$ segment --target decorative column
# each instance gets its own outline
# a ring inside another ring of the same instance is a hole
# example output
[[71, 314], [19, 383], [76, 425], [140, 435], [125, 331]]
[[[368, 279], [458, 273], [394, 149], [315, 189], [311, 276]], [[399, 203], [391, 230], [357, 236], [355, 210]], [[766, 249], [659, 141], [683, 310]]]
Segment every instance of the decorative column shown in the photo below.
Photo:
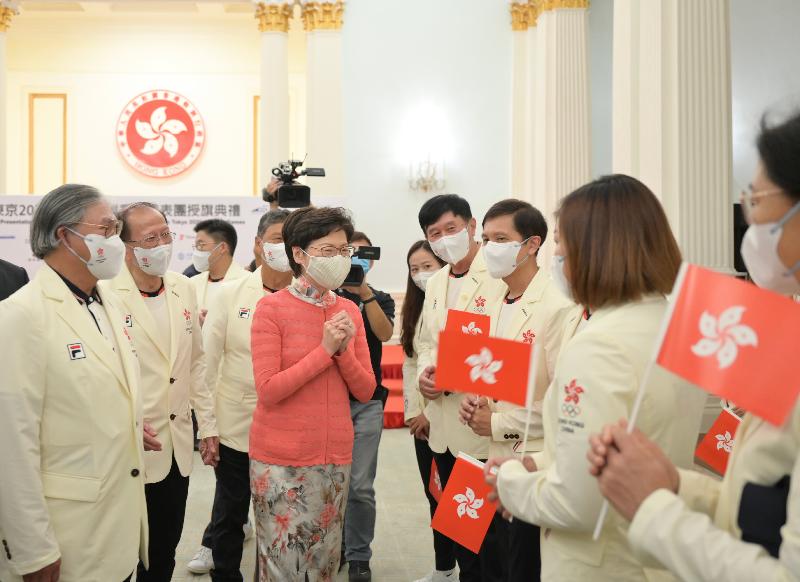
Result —
[[511, 23], [513, 35], [512, 78], [512, 171], [511, 178], [512, 194], [524, 200], [532, 200], [532, 186], [531, 182], [533, 155], [531, 150], [532, 142], [532, 125], [530, 85], [532, 74], [529, 62], [529, 48], [532, 44], [529, 38], [531, 7], [527, 0], [512, 0], [510, 7]]
[[271, 170], [279, 162], [289, 158], [289, 103], [288, 80], [288, 29], [292, 11], [292, 5], [281, 0], [274, 0], [265, 2], [258, 2], [256, 8], [256, 17], [261, 35], [261, 52], [259, 118], [260, 152], [260, 181], [262, 186], [266, 185], [272, 177]]
[[0, 1], [0, 195], [7, 194], [7, 125], [6, 121], [7, 115], [6, 92], [7, 92], [6, 73], [6, 32], [10, 27], [13, 16], [17, 14], [16, 6], [17, 2]]
[[307, 39], [307, 153], [309, 166], [326, 168], [326, 178], [311, 183], [313, 195], [343, 195], [344, 189], [342, 66], [342, 49], [341, 30], [343, 23], [344, 1], [325, 1], [321, 2], [305, 2], [303, 6], [303, 18]]
[[613, 171], [633, 175], [649, 186], [662, 201], [686, 260], [725, 272], [732, 272], [732, 170], [731, 97], [729, 37], [729, 0], [672, 0], [657, 2], [646, 0], [614, 0], [613, 87]]

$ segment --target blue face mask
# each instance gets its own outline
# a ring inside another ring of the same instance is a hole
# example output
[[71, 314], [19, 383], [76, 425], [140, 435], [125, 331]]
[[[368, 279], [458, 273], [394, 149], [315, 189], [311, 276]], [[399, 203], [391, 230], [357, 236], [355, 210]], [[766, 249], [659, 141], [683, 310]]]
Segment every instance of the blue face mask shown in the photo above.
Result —
[[357, 265], [363, 268], [365, 275], [370, 269], [370, 261], [367, 259], [356, 257], [351, 258], [353, 265]]

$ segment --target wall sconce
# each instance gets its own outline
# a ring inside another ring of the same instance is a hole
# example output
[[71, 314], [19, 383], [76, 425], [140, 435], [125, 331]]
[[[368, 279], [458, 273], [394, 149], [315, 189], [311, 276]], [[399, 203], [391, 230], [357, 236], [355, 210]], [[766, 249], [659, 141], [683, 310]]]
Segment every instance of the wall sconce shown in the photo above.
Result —
[[431, 161], [429, 156], [427, 159], [419, 162], [409, 164], [409, 186], [412, 190], [426, 193], [430, 192], [443, 191], [445, 184], [445, 170], [443, 161], [439, 164]]

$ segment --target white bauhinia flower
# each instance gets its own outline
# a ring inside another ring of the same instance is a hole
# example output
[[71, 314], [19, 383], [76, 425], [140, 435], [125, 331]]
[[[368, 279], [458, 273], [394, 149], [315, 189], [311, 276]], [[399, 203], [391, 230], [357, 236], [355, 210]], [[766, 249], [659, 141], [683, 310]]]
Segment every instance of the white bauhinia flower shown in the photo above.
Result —
[[166, 106], [160, 106], [153, 111], [149, 122], [139, 120], [135, 120], [136, 131], [141, 137], [147, 140], [141, 152], [147, 155], [155, 155], [163, 149], [173, 158], [177, 153], [179, 146], [176, 135], [189, 130], [182, 121], [175, 119], [167, 119], [166, 112]]
[[699, 327], [703, 336], [691, 349], [694, 354], [700, 357], [709, 357], [715, 354], [720, 369], [728, 368], [734, 363], [738, 355], [738, 348], [744, 346], [758, 347], [758, 336], [752, 328], [740, 323], [746, 307], [740, 306], [732, 306], [724, 311], [718, 319], [704, 311], [700, 318]]
[[475, 322], [473, 321], [466, 326], [462, 326], [462, 333], [470, 335], [475, 335], [482, 334], [482, 329], [476, 326]]
[[468, 357], [464, 362], [472, 368], [470, 372], [470, 378], [473, 383], [478, 381], [479, 379], [488, 384], [495, 384], [497, 381], [495, 374], [501, 370], [503, 365], [503, 361], [495, 361], [491, 352], [488, 348], [483, 347], [479, 354], [475, 354]]
[[726, 453], [731, 453], [734, 445], [735, 441], [729, 431], [725, 431], [724, 435], [720, 434], [714, 435], [718, 442], [717, 443], [716, 450], [723, 449]]
[[471, 488], [467, 487], [464, 494], [456, 494], [452, 499], [458, 503], [457, 510], [457, 516], [460, 518], [466, 515], [474, 520], [479, 518], [478, 511], [484, 505], [484, 501], [481, 497], [476, 499], [474, 491]]

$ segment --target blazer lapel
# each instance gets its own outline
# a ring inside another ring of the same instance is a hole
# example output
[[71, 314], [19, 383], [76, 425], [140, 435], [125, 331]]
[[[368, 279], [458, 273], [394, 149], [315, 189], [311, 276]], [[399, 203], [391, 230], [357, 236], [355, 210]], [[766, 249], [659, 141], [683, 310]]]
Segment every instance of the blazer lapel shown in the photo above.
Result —
[[121, 273], [113, 282], [113, 287], [128, 313], [133, 316], [136, 321], [141, 327], [165, 359], [169, 359], [169, 355], [164, 349], [163, 342], [158, 333], [156, 323], [150, 310], [145, 303], [129, 271], [124, 267]]
[[191, 318], [199, 315], [190, 313], [176, 288], [175, 281], [168, 272], [164, 279], [168, 308], [170, 328], [170, 353], [169, 357], [170, 369], [172, 371], [177, 355], [177, 350], [179, 342], [179, 334], [187, 329], [191, 324]]
[[540, 269], [530, 283], [520, 299], [520, 304], [511, 323], [509, 330], [509, 338], [516, 339], [523, 331], [523, 329], [533, 315], [537, 304], [541, 299], [544, 291], [549, 280], [544, 272]]
[[[45, 265], [41, 267], [41, 276], [44, 280], [42, 286], [49, 297], [60, 301], [60, 305], [56, 310], [59, 315], [75, 333], [85, 349], [89, 350], [95, 357], [115, 375], [121, 384], [127, 386], [121, 363], [121, 357], [115, 353], [108, 339], [103, 336], [92, 319], [92, 315], [87, 312], [87, 308], [80, 304], [61, 279], [49, 266]], [[110, 316], [109, 318], [112, 328], [120, 327], [123, 323]]]

